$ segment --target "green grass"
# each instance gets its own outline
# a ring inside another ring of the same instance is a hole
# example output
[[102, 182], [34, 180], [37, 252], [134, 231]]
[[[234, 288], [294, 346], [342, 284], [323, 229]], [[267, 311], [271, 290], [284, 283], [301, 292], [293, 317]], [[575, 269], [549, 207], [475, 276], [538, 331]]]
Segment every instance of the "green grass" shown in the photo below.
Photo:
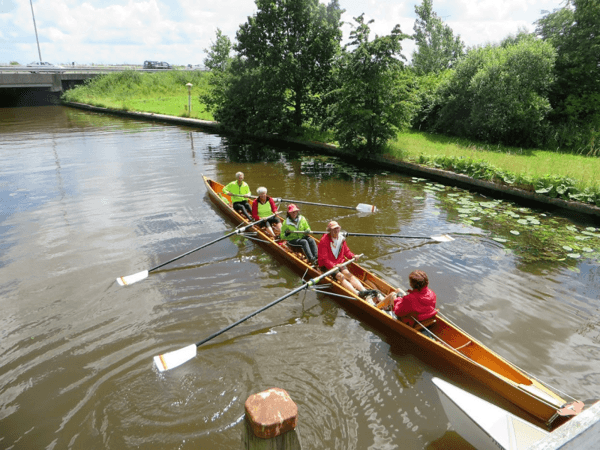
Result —
[[429, 133], [407, 131], [399, 133], [396, 140], [389, 143], [389, 155], [399, 159], [417, 161], [420, 155], [453, 157], [475, 160], [484, 160], [499, 169], [534, 178], [539, 178], [549, 175], [571, 178], [578, 181], [583, 186], [597, 186], [600, 181], [600, 158], [583, 156], [567, 153], [559, 153], [536, 149], [527, 149], [499, 146], [492, 146]]
[[[112, 109], [130, 111], [150, 112], [181, 117], [190, 117], [205, 120], [214, 120], [212, 115], [206, 109], [205, 105], [199, 101], [199, 96], [206, 93], [209, 73], [197, 71], [179, 71], [173, 70], [156, 73], [142, 73], [131, 71], [107, 74], [92, 80], [84, 85], [68, 91], [62, 97], [66, 101], [83, 103]], [[192, 83], [191, 96], [191, 115], [188, 111], [188, 92], [187, 83]]]

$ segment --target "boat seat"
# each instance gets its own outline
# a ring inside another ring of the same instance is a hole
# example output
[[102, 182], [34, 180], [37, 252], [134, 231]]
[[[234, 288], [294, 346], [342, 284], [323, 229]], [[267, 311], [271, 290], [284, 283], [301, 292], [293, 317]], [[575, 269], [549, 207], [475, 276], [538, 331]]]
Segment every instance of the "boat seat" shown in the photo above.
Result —
[[434, 325], [437, 321], [435, 317], [434, 315], [434, 317], [427, 319], [423, 321], [420, 321], [420, 323], [416, 323], [413, 327], [416, 331], [420, 331], [425, 328], [429, 328]]

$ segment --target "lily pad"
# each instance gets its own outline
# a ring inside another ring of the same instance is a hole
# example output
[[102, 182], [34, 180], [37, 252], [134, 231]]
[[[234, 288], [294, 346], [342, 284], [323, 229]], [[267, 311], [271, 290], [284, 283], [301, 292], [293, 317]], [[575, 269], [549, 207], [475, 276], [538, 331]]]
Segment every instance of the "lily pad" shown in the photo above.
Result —
[[576, 259], [577, 259], [581, 257], [581, 255], [576, 253], [571, 253], [566, 256]]
[[539, 220], [535, 219], [531, 219], [530, 222], [531, 224], [535, 225], [539, 225], [542, 223]]
[[561, 247], [565, 250], [568, 251], [573, 251], [573, 248], [570, 247], [565, 245], [566, 246]]
[[575, 239], [581, 241], [588, 240], [592, 238], [589, 236], [575, 236]]
[[586, 248], [582, 248], [582, 251], [589, 253], [593, 252], [593, 249], [588, 247], [584, 247]]
[[586, 230], [590, 232], [595, 232], [596, 230], [596, 228], [594, 227], [587, 227]]
[[566, 229], [573, 232], [578, 232], [578, 229], [574, 226], [567, 226]]
[[514, 235], [520, 235], [520, 232], [516, 230], [510, 230], [510, 233]]
[[516, 221], [518, 222], [517, 223], [524, 225], [528, 225], [528, 220], [524, 219], [520, 219]]
[[507, 239], [502, 238], [498, 237], [496, 237], [492, 238], [492, 239], [498, 242], [503, 243], [507, 242]]
[[471, 217], [470, 220], [474, 221], [478, 221], [482, 219], [479, 217]]
[[485, 208], [493, 208], [497, 206], [497, 203], [495, 202], [480, 202], [479, 205]]

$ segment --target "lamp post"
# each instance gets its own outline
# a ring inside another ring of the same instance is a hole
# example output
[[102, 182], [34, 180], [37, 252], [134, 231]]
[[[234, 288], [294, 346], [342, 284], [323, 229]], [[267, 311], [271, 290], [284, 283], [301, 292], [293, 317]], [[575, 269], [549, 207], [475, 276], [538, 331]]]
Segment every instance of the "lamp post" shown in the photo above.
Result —
[[191, 91], [193, 84], [191, 83], [187, 83], [186, 85], [188, 89], [188, 116], [191, 117]]
[[32, 3], [32, 0], [30, 0], [31, 7], [33, 20], [35, 33], [36, 34], [36, 38], [38, 50], [40, 60], [40, 64], [42, 61], [41, 52], [39, 42], [36, 24], [35, 21], [34, 11]]

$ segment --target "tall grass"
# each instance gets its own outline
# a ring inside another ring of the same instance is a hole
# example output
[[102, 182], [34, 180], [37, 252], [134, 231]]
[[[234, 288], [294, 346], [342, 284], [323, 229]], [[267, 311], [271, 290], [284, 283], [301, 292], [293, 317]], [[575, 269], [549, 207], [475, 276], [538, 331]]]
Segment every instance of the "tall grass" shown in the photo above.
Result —
[[391, 156], [414, 161], [418, 160], [420, 155], [438, 155], [446, 157], [464, 158], [474, 160], [484, 160], [499, 169], [537, 178], [546, 176], [550, 174], [575, 179], [586, 185], [600, 185], [600, 158], [586, 156], [569, 153], [563, 153], [534, 149], [526, 149], [496, 145], [496, 146], [428, 133], [409, 131], [398, 133], [396, 140], [389, 143], [389, 151]]
[[[134, 71], [127, 71], [103, 75], [87, 82], [86, 84], [65, 92], [62, 99], [72, 102], [76, 102], [120, 110], [149, 112], [184, 117], [191, 117], [206, 120], [213, 120], [212, 115], [206, 111], [205, 105], [198, 98], [207, 91], [209, 73], [198, 71], [184, 71], [170, 70], [165, 72], [149, 73], [142, 73]], [[193, 85], [191, 92], [192, 112], [188, 113], [188, 93], [187, 82]]]

